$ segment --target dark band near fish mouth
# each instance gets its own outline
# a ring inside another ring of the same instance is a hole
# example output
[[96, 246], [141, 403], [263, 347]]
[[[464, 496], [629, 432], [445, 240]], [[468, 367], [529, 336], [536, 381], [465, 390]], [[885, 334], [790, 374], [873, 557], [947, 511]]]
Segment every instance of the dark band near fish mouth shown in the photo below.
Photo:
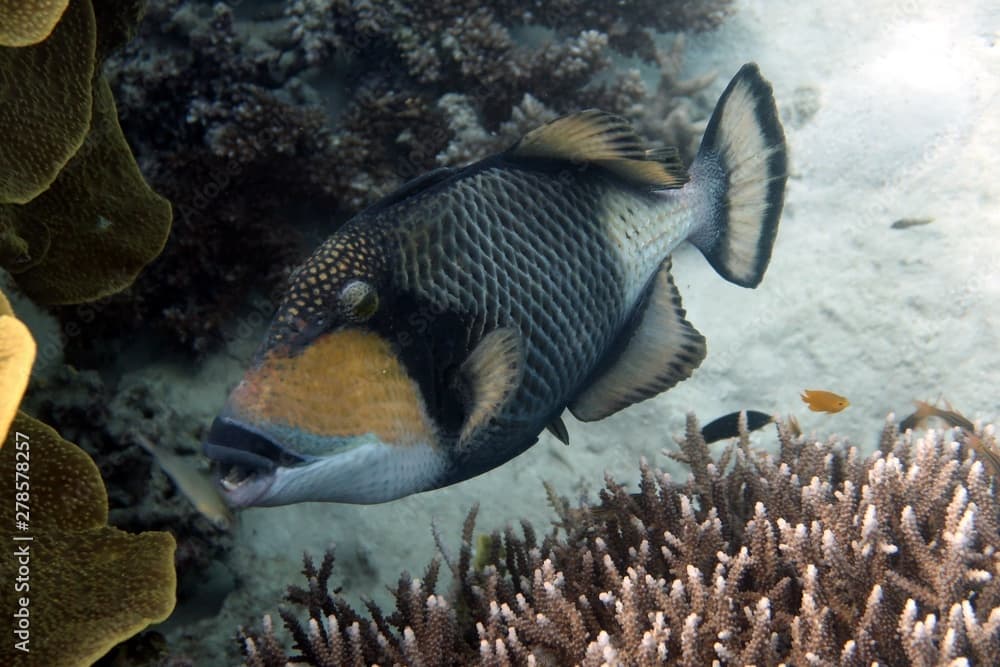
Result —
[[250, 506], [264, 496], [275, 480], [280, 469], [307, 463], [310, 459], [292, 452], [250, 425], [242, 423], [228, 416], [220, 416], [215, 419], [202, 446], [203, 453], [215, 463], [218, 487], [226, 501], [231, 507], [238, 508]]
[[253, 428], [227, 417], [218, 417], [213, 422], [208, 435], [202, 445], [203, 452], [208, 458], [225, 466], [239, 466], [253, 472], [271, 473], [278, 467], [285, 467], [305, 463], [308, 459], [292, 452]]

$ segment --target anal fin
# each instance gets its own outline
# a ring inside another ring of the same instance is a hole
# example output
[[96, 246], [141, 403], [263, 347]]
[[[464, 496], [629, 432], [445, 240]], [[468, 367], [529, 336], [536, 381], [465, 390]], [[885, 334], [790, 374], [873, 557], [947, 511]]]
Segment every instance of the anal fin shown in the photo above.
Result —
[[690, 376], [706, 355], [705, 339], [686, 319], [679, 294], [670, 275], [670, 258], [664, 261], [653, 280], [635, 326], [625, 332], [614, 347], [618, 355], [607, 369], [579, 394], [569, 407], [573, 415], [581, 421], [595, 421], [608, 416], [628, 406], [655, 396]]

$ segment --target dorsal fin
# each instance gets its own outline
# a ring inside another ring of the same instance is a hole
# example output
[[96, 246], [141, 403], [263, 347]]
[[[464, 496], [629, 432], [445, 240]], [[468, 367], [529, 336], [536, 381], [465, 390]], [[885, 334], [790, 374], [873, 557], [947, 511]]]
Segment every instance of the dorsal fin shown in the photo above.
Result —
[[597, 164], [627, 180], [656, 189], [679, 188], [687, 182], [688, 176], [675, 149], [646, 150], [641, 139], [626, 119], [593, 108], [557, 119], [528, 133], [507, 152], [508, 156], [524, 158], [540, 158]]
[[386, 208], [424, 191], [457, 173], [460, 169], [452, 167], [439, 167], [408, 181], [392, 192], [369, 207], [365, 212], [369, 213]]

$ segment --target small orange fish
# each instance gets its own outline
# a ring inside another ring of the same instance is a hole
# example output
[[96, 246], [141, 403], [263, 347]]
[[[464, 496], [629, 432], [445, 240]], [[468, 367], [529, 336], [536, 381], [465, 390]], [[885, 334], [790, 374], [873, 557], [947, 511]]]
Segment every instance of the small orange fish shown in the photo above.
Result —
[[837, 413], [848, 407], [850, 403], [848, 399], [832, 392], [821, 390], [815, 390], [805, 389], [801, 395], [801, 399], [808, 405], [809, 409], [816, 412]]

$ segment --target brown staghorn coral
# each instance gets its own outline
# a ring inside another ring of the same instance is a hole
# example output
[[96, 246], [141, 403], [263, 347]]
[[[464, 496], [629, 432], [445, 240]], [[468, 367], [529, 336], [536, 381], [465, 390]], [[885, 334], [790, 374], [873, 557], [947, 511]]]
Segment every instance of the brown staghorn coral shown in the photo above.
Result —
[[522, 133], [559, 114], [596, 106], [637, 120], [652, 142], [678, 144], [685, 152], [700, 128], [689, 120], [706, 112], [692, 97], [706, 82], [697, 78], [692, 89], [663, 87], [648, 92], [637, 72], [621, 65], [619, 56], [637, 49], [649, 63], [663, 64], [652, 44], [652, 30], [700, 30], [717, 24], [725, 16], [730, 0], [603, 3], [586, 0], [544, 3], [532, 0], [448, 1], [289, 0], [266, 7], [195, 0], [152, 0], [138, 38], [106, 67], [119, 103], [122, 125], [147, 179], [175, 205], [175, 230], [164, 252], [130, 291], [101, 305], [102, 317], [86, 323], [71, 308], [59, 311], [64, 323], [90, 331], [71, 340], [70, 358], [87, 365], [88, 341], [125, 337], [137, 330], [161, 332], [187, 350], [202, 353], [227, 338], [227, 326], [252, 292], [260, 294], [258, 312], [268, 316], [272, 296], [315, 239], [330, 233], [337, 224], [402, 183], [437, 166], [464, 163], [509, 146]]
[[[780, 425], [778, 455], [753, 450], [746, 435], [714, 460], [692, 416], [676, 457], [690, 466], [692, 475], [683, 485], [643, 464], [638, 494], [608, 479], [599, 506], [574, 507], [553, 496], [561, 527], [539, 541], [529, 524], [482, 540], [472, 567], [473, 510], [465, 524], [460, 558], [450, 565], [456, 582], [451, 595], [436, 593], [437, 565], [432, 563], [422, 581], [403, 576], [396, 589], [396, 609], [389, 616], [371, 603], [363, 616], [328, 588], [334, 559], [329, 553], [319, 568], [306, 558], [307, 589], [290, 587], [287, 600], [310, 613], [304, 626], [289, 608], [280, 612], [300, 655], [288, 657], [267, 617], [263, 629], [242, 632], [246, 665], [261, 667], [286, 664], [525, 665], [789, 664], [846, 665], [893, 664], [942, 665], [991, 663], [1000, 647], [1000, 516], [994, 495], [997, 483], [965, 445], [937, 432], [899, 435], [890, 422], [882, 435], [883, 450], [863, 461], [855, 447], [806, 440]], [[991, 426], [975, 434], [995, 444]]]

